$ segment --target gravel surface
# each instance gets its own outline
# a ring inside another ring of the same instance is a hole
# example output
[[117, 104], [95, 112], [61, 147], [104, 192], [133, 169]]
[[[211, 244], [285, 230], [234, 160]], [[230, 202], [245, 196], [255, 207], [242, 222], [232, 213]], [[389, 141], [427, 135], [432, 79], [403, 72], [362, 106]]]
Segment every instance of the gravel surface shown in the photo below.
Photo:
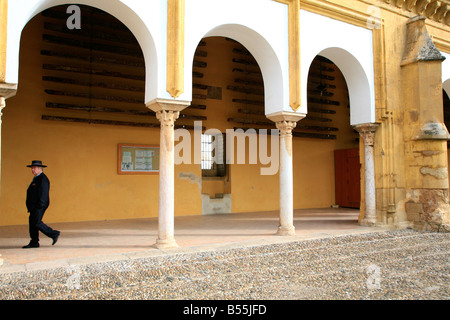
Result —
[[319, 239], [206, 252], [171, 254], [149, 258], [70, 266], [66, 268], [49, 269], [30, 272], [19, 272], [0, 275], [0, 300], [46, 300], [141, 300], [145, 299], [188, 300], [293, 300], [297, 299], [314, 300], [446, 300], [450, 299], [449, 233], [418, 232], [413, 230], [375, 232], [363, 234], [338, 236]]

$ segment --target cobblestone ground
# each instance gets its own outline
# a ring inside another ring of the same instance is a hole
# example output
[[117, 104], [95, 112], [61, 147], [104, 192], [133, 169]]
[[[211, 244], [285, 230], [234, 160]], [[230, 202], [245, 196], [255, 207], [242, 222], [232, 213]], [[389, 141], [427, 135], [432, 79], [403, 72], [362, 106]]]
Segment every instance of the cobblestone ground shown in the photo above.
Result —
[[317, 300], [358, 300], [362, 299], [379, 300], [391, 299], [400, 300], [424, 299], [429, 300], [446, 300], [450, 299], [449, 266], [450, 233], [424, 233], [411, 230], [377, 232], [359, 235], [350, 235], [286, 243], [189, 254], [178, 254], [141, 259], [118, 261], [23, 273], [4, 274], [0, 276], [0, 300], [32, 299], [93, 300], [140, 299], [239, 300], [289, 300], [294, 299]]

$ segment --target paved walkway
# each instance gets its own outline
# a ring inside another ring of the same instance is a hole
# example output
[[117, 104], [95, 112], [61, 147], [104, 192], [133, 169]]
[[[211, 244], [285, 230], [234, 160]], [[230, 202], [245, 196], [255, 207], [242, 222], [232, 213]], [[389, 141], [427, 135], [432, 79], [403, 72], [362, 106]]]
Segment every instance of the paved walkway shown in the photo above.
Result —
[[28, 243], [28, 226], [0, 226], [0, 253], [3, 264], [0, 268], [0, 274], [54, 268], [96, 262], [112, 261], [137, 257], [148, 257], [183, 252], [196, 252], [218, 248], [226, 248], [293, 241], [298, 239], [319, 238], [337, 234], [346, 234], [371, 232], [376, 229], [357, 225], [359, 210], [345, 209], [319, 209], [295, 210], [294, 217], [296, 236], [288, 237], [275, 235], [278, 225], [278, 212], [258, 212], [248, 213], [175, 217], [175, 238], [180, 248], [163, 251], [152, 247], [157, 237], [157, 218], [105, 221], [62, 223], [48, 224], [53, 228], [61, 231], [61, 236], [56, 245], [51, 246], [51, 240], [42, 235], [40, 248], [32, 249], [22, 249], [21, 247]]
[[[273, 300], [448, 300], [450, 296], [449, 272], [450, 234], [365, 227], [357, 225], [358, 210], [296, 210], [294, 217], [296, 236], [287, 237], [274, 235], [279, 223], [277, 212], [180, 217], [175, 219], [177, 241], [180, 248], [164, 251], [152, 247], [157, 235], [157, 219], [147, 219], [57, 224], [51, 225], [62, 231], [62, 237], [54, 247], [49, 239], [42, 239], [41, 248], [24, 250], [20, 247], [27, 242], [27, 226], [0, 227], [0, 250], [6, 263], [0, 267], [0, 300], [115, 300], [154, 301], [150, 309], [163, 311], [167, 315], [179, 318], [199, 310], [215, 310], [216, 315], [227, 317], [241, 302], [232, 300], [244, 300], [257, 307], [262, 305], [265, 318], [276, 318], [283, 311], [305, 310], [304, 301], [293, 304], [272, 304]], [[129, 316], [129, 309], [120, 304], [115, 309], [108, 303], [108, 308], [100, 308], [102, 317], [106, 309], [116, 316], [121, 312], [125, 316]], [[161, 300], [179, 301], [175, 304], [161, 306]], [[35, 311], [33, 307], [22, 311]], [[215, 305], [214, 300], [224, 300]]]

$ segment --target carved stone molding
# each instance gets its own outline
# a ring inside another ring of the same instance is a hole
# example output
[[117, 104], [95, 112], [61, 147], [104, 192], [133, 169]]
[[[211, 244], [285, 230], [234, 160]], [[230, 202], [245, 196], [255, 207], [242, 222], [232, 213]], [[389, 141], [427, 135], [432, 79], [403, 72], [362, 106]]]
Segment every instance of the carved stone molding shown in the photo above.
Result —
[[190, 101], [186, 101], [180, 100], [168, 99], [158, 98], [146, 103], [146, 107], [150, 109], [156, 113], [161, 110], [181, 111], [190, 105], [191, 103]]
[[296, 121], [285, 121], [287, 120], [283, 121], [276, 122], [276, 126], [280, 131], [280, 136], [292, 135], [292, 130], [296, 127], [297, 123]]
[[[295, 128], [297, 122], [302, 119], [307, 115], [298, 113], [293, 112], [289, 112], [281, 111], [271, 114], [267, 115], [266, 117], [275, 123], [277, 127], [280, 131], [284, 131], [288, 130], [293, 131], [291, 130]], [[282, 134], [282, 132], [279, 133]]]
[[358, 131], [362, 138], [365, 146], [373, 146], [374, 144], [374, 139], [375, 133], [379, 126], [379, 124], [375, 123], [370, 123], [366, 124], [354, 125], [354, 129]]
[[444, 23], [442, 24], [450, 25], [450, 1], [446, 0], [439, 0], [441, 1], [433, 0], [384, 0], [384, 2], [411, 12], [414, 12], [437, 22]]
[[407, 40], [405, 49], [402, 60], [401, 67], [411, 63], [423, 61], [442, 61], [445, 59], [440, 52], [435, 46], [427, 30], [425, 23], [425, 18], [422, 16], [417, 16], [410, 19], [407, 24]]
[[159, 122], [160, 120], [161, 126], [168, 127], [174, 127], [174, 124], [175, 122], [178, 118], [180, 113], [179, 111], [165, 110], [161, 110], [156, 113], [157, 120], [158, 118]]
[[17, 90], [17, 84], [1, 83], [0, 84], [0, 97], [2, 97], [6, 99], [13, 97], [16, 94]]

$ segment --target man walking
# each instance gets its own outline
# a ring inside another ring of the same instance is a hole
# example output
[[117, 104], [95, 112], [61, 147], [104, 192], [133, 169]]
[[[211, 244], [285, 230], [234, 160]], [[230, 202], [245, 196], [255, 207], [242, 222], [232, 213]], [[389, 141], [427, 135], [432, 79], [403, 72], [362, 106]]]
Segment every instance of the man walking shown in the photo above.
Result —
[[49, 195], [50, 183], [48, 178], [43, 172], [43, 168], [48, 167], [44, 165], [38, 160], [33, 160], [31, 165], [28, 165], [31, 169], [34, 176], [33, 180], [27, 190], [26, 206], [30, 214], [29, 219], [29, 231], [31, 240], [28, 245], [27, 245], [22, 248], [35, 248], [39, 247], [39, 230], [47, 236], [53, 239], [52, 246], [56, 243], [60, 234], [60, 232], [51, 228], [43, 223], [42, 220], [44, 214], [49, 205]]

